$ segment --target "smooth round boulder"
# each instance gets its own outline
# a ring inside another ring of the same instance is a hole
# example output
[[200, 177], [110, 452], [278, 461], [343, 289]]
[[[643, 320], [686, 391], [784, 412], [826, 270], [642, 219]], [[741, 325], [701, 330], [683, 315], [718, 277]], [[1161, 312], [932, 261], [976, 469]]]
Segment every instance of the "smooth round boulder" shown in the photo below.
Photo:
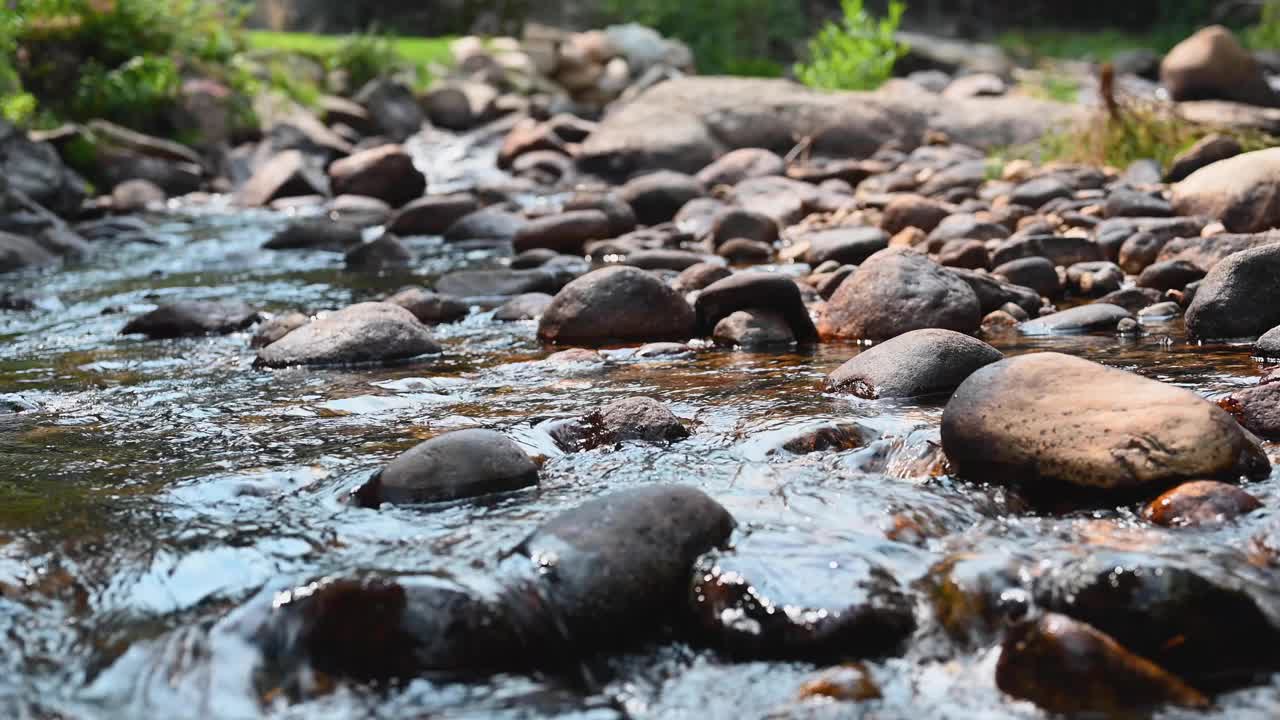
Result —
[[1162, 291], [1171, 290], [1180, 290], [1189, 284], [1205, 277], [1205, 271], [1190, 262], [1183, 260], [1169, 260], [1148, 265], [1139, 275], [1136, 281], [1138, 287], [1150, 288]]
[[1276, 359], [1280, 359], [1280, 325], [1268, 331], [1259, 337], [1254, 347], [1254, 354], [1259, 357]]
[[308, 323], [310, 319], [306, 314], [294, 311], [274, 316], [259, 327], [250, 341], [250, 347], [256, 349], [270, 345], [294, 330]]
[[1212, 134], [1203, 138], [1174, 158], [1166, 177], [1166, 181], [1174, 183], [1182, 181], [1196, 171], [1210, 164], [1236, 156], [1243, 152], [1243, 148], [1238, 140], [1233, 136], [1220, 134]]
[[618, 195], [631, 206], [639, 223], [652, 226], [672, 220], [683, 205], [692, 199], [704, 196], [706, 192], [704, 185], [694, 177], [673, 171], [662, 170], [634, 178], [620, 188]]
[[942, 446], [957, 475], [974, 481], [1015, 483], [1034, 493], [1076, 488], [1117, 491], [1159, 490], [1186, 480], [1267, 476], [1271, 463], [1229, 414], [1191, 391], [1060, 353], [1037, 353], [1004, 360], [977, 370], [958, 388], [944, 410], [941, 432]]
[[426, 188], [426, 178], [415, 166], [412, 159], [401, 145], [388, 144], [354, 153], [331, 164], [328, 171], [334, 195], [352, 194], [377, 198], [397, 207], [404, 205], [421, 196]]
[[637, 268], [621, 266], [600, 269], [573, 280], [558, 292], [539, 320], [538, 338], [551, 343], [603, 344], [612, 341], [684, 340], [692, 336], [695, 328], [694, 311], [680, 294], [651, 273]]
[[1201, 283], [1186, 313], [1186, 325], [1189, 335], [1202, 340], [1255, 338], [1280, 324], [1280, 244], [1257, 247], [1229, 255], [1210, 270]]
[[711, 221], [710, 231], [713, 247], [718, 248], [725, 243], [735, 239], [743, 238], [771, 245], [778, 240], [779, 230], [777, 222], [766, 214], [738, 208], [725, 208], [716, 212]]
[[427, 354], [440, 352], [440, 348], [427, 330], [410, 311], [393, 304], [382, 302], [366, 302], [347, 307], [310, 322], [260, 350], [255, 365], [259, 367], [277, 368], [304, 365], [308, 366], [395, 362]]
[[809, 247], [804, 256], [804, 261], [813, 267], [829, 260], [842, 264], [859, 265], [872, 255], [888, 247], [890, 236], [883, 230], [873, 227], [836, 227], [804, 234], [797, 238], [795, 242], [807, 242]]
[[799, 288], [794, 280], [781, 274], [761, 272], [739, 272], [705, 287], [697, 298], [694, 304], [699, 332], [710, 335], [724, 318], [739, 310], [760, 310], [773, 312], [785, 319], [795, 340], [802, 343], [817, 342], [818, 334], [806, 308]]
[[1221, 401], [1220, 405], [1234, 416], [1240, 424], [1248, 430], [1266, 439], [1280, 439], [1280, 383], [1266, 382], [1258, 385], [1239, 390]]
[[1004, 263], [994, 268], [992, 274], [1014, 284], [1031, 288], [1044, 297], [1055, 298], [1061, 294], [1061, 280], [1053, 263], [1045, 257], [1034, 256], [1021, 258]]
[[1214, 25], [1200, 30], [1176, 45], [1166, 54], [1160, 65], [1160, 79], [1173, 101], [1202, 100], [1225, 100], [1266, 107], [1280, 107], [1280, 96], [1268, 83], [1261, 66], [1252, 54], [1242, 46], [1230, 30], [1220, 25]]
[[477, 201], [473, 196], [465, 194], [453, 194], [451, 195], [432, 195], [416, 199], [402, 207], [387, 226], [387, 232], [402, 236], [441, 235], [460, 219], [480, 209]]
[[517, 296], [508, 301], [497, 309], [494, 314], [494, 319], [506, 322], [537, 319], [543, 314], [553, 299], [551, 295], [544, 293], [526, 293]]
[[375, 271], [389, 268], [404, 267], [410, 264], [413, 259], [413, 253], [394, 235], [385, 234], [375, 240], [352, 247], [344, 254], [344, 261], [347, 269], [366, 271]]
[[718, 321], [712, 333], [712, 338], [717, 345], [728, 347], [757, 348], [794, 344], [796, 339], [785, 317], [778, 313], [766, 310], [753, 309], [736, 311]]
[[709, 188], [719, 185], [735, 185], [750, 178], [785, 175], [786, 163], [782, 157], [770, 150], [761, 148], [741, 148], [729, 152], [702, 169], [696, 176], [701, 183]]
[[606, 239], [612, 236], [612, 223], [607, 215], [600, 210], [588, 209], [565, 212], [532, 220], [520, 227], [513, 237], [513, 249], [518, 253], [534, 249], [549, 249], [559, 253], [581, 255], [585, 244], [592, 240]]
[[504, 242], [512, 241], [521, 228], [527, 221], [523, 216], [495, 207], [489, 207], [472, 212], [461, 217], [448, 226], [442, 235], [447, 242], [475, 241]]
[[925, 233], [930, 233], [955, 210], [952, 207], [939, 201], [919, 195], [907, 195], [897, 196], [885, 206], [881, 216], [880, 227], [892, 236], [910, 227], [917, 228]]
[[553, 438], [562, 449], [572, 452], [630, 441], [657, 443], [672, 443], [688, 437], [689, 431], [666, 405], [653, 398], [638, 396], [616, 400], [606, 404], [598, 410], [569, 422], [557, 425], [550, 431]]
[[773, 255], [773, 247], [767, 244], [744, 238], [734, 238], [723, 244], [717, 250], [717, 255], [724, 258], [728, 263], [748, 265], [768, 262]]
[[724, 278], [730, 277], [733, 273], [727, 266], [719, 263], [702, 262], [687, 268], [680, 273], [672, 285], [681, 292], [689, 292], [701, 290]]
[[818, 330], [823, 339], [887, 340], [915, 329], [942, 328], [964, 333], [976, 331], [982, 319], [980, 300], [968, 283], [921, 254], [901, 248], [889, 248], [876, 253], [866, 260], [853, 275], [842, 283], [830, 299], [818, 325]]
[[354, 494], [364, 507], [376, 507], [382, 503], [401, 504], [424, 503], [455, 500], [502, 492], [508, 492], [535, 485], [538, 481], [538, 467], [518, 445], [501, 433], [483, 429], [464, 429], [445, 433], [421, 443], [393, 460]]
[[1093, 303], [1046, 315], [1023, 323], [1018, 328], [1023, 335], [1036, 336], [1070, 334], [1114, 330], [1120, 321], [1133, 318], [1132, 314], [1123, 307], [1104, 303]]
[[867, 399], [920, 397], [950, 393], [976, 370], [1004, 358], [1002, 353], [986, 343], [964, 334], [942, 329], [923, 329], [906, 333], [865, 350], [842, 365], [827, 377], [826, 386], [829, 391], [849, 393]]
[[1239, 155], [1207, 165], [1174, 186], [1172, 200], [1174, 211], [1180, 215], [1204, 215], [1218, 219], [1231, 233], [1254, 233], [1280, 226], [1280, 148], [1271, 148]]
[[408, 287], [387, 298], [386, 302], [408, 309], [422, 323], [427, 325], [451, 322], [464, 318], [469, 314], [470, 308], [468, 304], [456, 298], [440, 295], [420, 287]]
[[222, 335], [245, 329], [258, 320], [259, 314], [242, 302], [181, 301], [175, 303], [163, 305], [152, 311], [131, 320], [125, 325], [120, 334], [142, 334], [151, 339], [165, 339], [211, 335]]

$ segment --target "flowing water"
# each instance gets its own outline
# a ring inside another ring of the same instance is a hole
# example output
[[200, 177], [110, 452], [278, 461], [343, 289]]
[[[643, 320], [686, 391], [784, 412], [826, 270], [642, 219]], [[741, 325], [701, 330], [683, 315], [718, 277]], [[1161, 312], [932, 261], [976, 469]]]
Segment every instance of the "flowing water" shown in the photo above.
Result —
[[[1049, 561], [1110, 546], [1189, 557], [1247, 544], [1271, 525], [1278, 477], [1249, 487], [1267, 507], [1221, 530], [1175, 531], [1146, 527], [1130, 507], [1058, 517], [1029, 515], [996, 490], [937, 476], [939, 403], [867, 402], [823, 393], [822, 377], [859, 350], [854, 345], [823, 345], [811, 351], [756, 353], [703, 348], [690, 357], [636, 360], [626, 348], [607, 350], [604, 364], [547, 364], [532, 323], [498, 323], [485, 310], [435, 330], [444, 354], [393, 368], [254, 370], [248, 334], [154, 342], [117, 334], [128, 319], [166, 300], [238, 299], [268, 311], [328, 309], [382, 296], [410, 282], [428, 285], [442, 270], [502, 265], [501, 254], [411, 239], [420, 260], [411, 274], [373, 275], [346, 272], [338, 254], [260, 251], [259, 246], [288, 219], [273, 213], [233, 211], [215, 206], [179, 208], [147, 219], [161, 244], [101, 244], [94, 258], [52, 274], [4, 276], [6, 288], [41, 298], [35, 310], [0, 312], [0, 402], [25, 410], [0, 416], [0, 713], [5, 717], [384, 717], [848, 717], [851, 707], [796, 702], [796, 689], [816, 668], [806, 663], [736, 662], [666, 637], [617, 655], [590, 660], [591, 685], [560, 676], [508, 675], [477, 681], [425, 677], [391, 689], [344, 685], [300, 702], [255, 697], [241, 675], [253, 659], [221, 633], [244, 607], [321, 576], [402, 573], [476, 579], [547, 516], [612, 489], [662, 481], [697, 485], [729, 509], [743, 533], [767, 532], [802, 558], [872, 557], [909, 585], [927, 576], [932, 565], [955, 552], [1005, 553]], [[479, 502], [369, 510], [348, 505], [347, 494], [400, 451], [446, 430], [479, 426], [502, 430], [545, 461], [540, 488]], [[921, 640], [900, 657], [869, 664], [886, 697], [856, 711], [883, 718], [1032, 718], [1042, 713], [1002, 695], [994, 686], [995, 645], [967, 649]], [[1255, 382], [1260, 370], [1244, 347], [1191, 347], [1177, 323], [1152, 327], [1140, 338], [1098, 336], [995, 342], [1007, 354], [1052, 348], [1125, 368], [1214, 397]], [[632, 443], [571, 454], [561, 452], [538, 424], [588, 412], [609, 399], [645, 394], [664, 400], [694, 431], [689, 439], [667, 447]], [[782, 446], [804, 430], [832, 423], [854, 423], [868, 443], [856, 449], [794, 454]], [[1219, 696], [1213, 713], [1234, 718], [1280, 715], [1280, 683]], [[922, 636], [929, 636], [930, 611], [921, 601]]]

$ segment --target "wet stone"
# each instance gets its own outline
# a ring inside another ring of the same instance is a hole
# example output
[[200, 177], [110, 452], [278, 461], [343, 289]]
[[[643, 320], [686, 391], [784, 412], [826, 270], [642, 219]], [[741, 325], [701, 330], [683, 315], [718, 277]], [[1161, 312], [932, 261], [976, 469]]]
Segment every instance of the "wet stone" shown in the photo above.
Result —
[[802, 343], [811, 343], [817, 341], [817, 332], [805, 306], [799, 287], [791, 278], [776, 273], [756, 272], [739, 272], [716, 282], [702, 290], [695, 302], [697, 325], [701, 333], [711, 334], [724, 318], [739, 310], [761, 310], [770, 311], [784, 318], [795, 340]]
[[448, 432], [419, 444], [395, 459], [353, 494], [364, 507], [376, 507], [383, 503], [401, 504], [447, 501], [516, 490], [538, 484], [538, 467], [517, 444], [500, 433], [481, 428]]
[[1202, 339], [1222, 339], [1255, 338], [1280, 324], [1280, 245], [1270, 245], [1243, 251], [1229, 256], [1213, 267], [1205, 277], [1186, 313], [1187, 330], [1191, 336]]
[[507, 322], [538, 319], [550, 304], [553, 296], [545, 293], [526, 293], [517, 296], [508, 301], [497, 309], [494, 314], [494, 319]]
[[737, 238], [729, 240], [717, 249], [717, 254], [733, 264], [755, 264], [767, 262], [773, 256], [773, 248], [767, 244], [744, 238]]
[[612, 233], [610, 218], [599, 210], [577, 210], [549, 216], [530, 221], [522, 226], [513, 237], [513, 248], [518, 253], [533, 249], [545, 248], [560, 253], [580, 255], [587, 241], [609, 238]]
[[1164, 296], [1157, 290], [1150, 288], [1142, 288], [1132, 287], [1116, 291], [1103, 296], [1094, 301], [1094, 305], [1113, 305], [1123, 308], [1131, 313], [1137, 313], [1143, 309], [1160, 302]]
[[1076, 307], [1031, 320], [1021, 324], [1019, 329], [1022, 334], [1033, 336], [1084, 333], [1113, 330], [1121, 320], [1132, 319], [1132, 314], [1122, 307], [1099, 302]]
[[693, 335], [696, 322], [693, 310], [679, 293], [670, 288], [652, 273], [632, 267], [613, 267], [594, 271], [571, 282], [558, 292], [540, 319], [538, 333], [540, 340], [556, 343], [582, 343], [591, 344], [632, 340], [646, 341], [684, 339]]
[[461, 298], [509, 297], [532, 292], [551, 293], [557, 292], [565, 283], [565, 275], [544, 267], [521, 270], [466, 270], [447, 273], [436, 282], [436, 291], [444, 295]]
[[738, 208], [725, 208], [720, 210], [712, 217], [710, 231], [713, 246], [717, 248], [726, 243], [736, 239], [746, 239], [771, 245], [778, 240], [779, 230], [777, 222], [766, 214]]
[[932, 232], [945, 219], [952, 214], [952, 208], [936, 200], [918, 195], [901, 195], [890, 201], [883, 210], [880, 223], [881, 228], [890, 234], [894, 235], [910, 227], [914, 227], [926, 233]]
[[858, 702], [882, 698], [882, 692], [866, 667], [858, 662], [826, 669], [813, 678], [807, 681], [800, 687], [798, 695], [801, 700], [820, 698], [843, 702]]
[[1174, 214], [1172, 206], [1167, 200], [1144, 193], [1122, 190], [1109, 195], [1103, 206], [1103, 213], [1106, 218], [1133, 217], [1151, 218], [1156, 217], [1168, 217]]
[[634, 211], [638, 222], [644, 225], [655, 225], [672, 220], [680, 209], [688, 201], [706, 194], [706, 189], [700, 181], [692, 176], [670, 171], [660, 171], [640, 176], [630, 181], [619, 190], [619, 196], [630, 205]]
[[150, 312], [135, 318], [128, 322], [121, 331], [121, 335], [138, 334], [144, 335], [151, 339], [163, 339], [227, 334], [248, 328], [259, 319], [259, 314], [245, 304], [237, 302], [181, 301], [176, 303], [164, 305]]
[[1115, 639], [1086, 624], [1062, 615], [1048, 614], [1013, 628], [1004, 642], [996, 669], [996, 685], [1004, 692], [1016, 698], [1027, 700], [1050, 712], [1070, 715], [1095, 714], [1112, 717], [1168, 705], [1178, 705], [1194, 708], [1207, 708], [1210, 702], [1204, 695], [1164, 669], [1120, 645]]
[[635, 252], [628, 255], [622, 262], [627, 265], [647, 270], [670, 270], [679, 272], [708, 261], [708, 256], [694, 252], [676, 249], [650, 249]]
[[797, 341], [785, 317], [779, 313], [766, 310], [751, 309], [735, 311], [719, 321], [712, 332], [712, 336], [717, 345], [728, 347], [757, 348], [791, 345]]
[[1180, 290], [1190, 283], [1201, 279], [1206, 276], [1203, 270], [1191, 263], [1184, 260], [1170, 260], [1153, 264], [1145, 268], [1138, 277], [1136, 283], [1140, 287], [1150, 288], [1162, 291], [1167, 290]]
[[388, 303], [359, 303], [316, 319], [260, 350], [255, 365], [274, 368], [302, 365], [341, 365], [403, 361], [426, 354], [439, 353], [440, 349], [426, 328], [408, 310]]
[[718, 263], [702, 262], [684, 269], [674, 282], [673, 286], [683, 292], [688, 292], [702, 290], [718, 281], [730, 276], [734, 273], [727, 266]]
[[260, 325], [250, 341], [250, 347], [255, 349], [267, 346], [307, 323], [311, 320], [306, 314], [295, 311], [276, 315]]
[[1272, 383], [1266, 383], [1237, 391], [1220, 402], [1221, 407], [1234, 416], [1241, 425], [1253, 433], [1268, 439], [1280, 439], [1280, 384]]
[[457, 219], [445, 229], [443, 236], [446, 241], [453, 242], [480, 240], [498, 242], [511, 242], [527, 221], [521, 216], [498, 207], [491, 207], [474, 211]]
[[858, 265], [877, 252], [888, 247], [889, 236], [885, 231], [871, 227], [837, 227], [804, 234], [797, 237], [794, 242], [808, 242], [809, 247], [804, 256], [804, 261], [809, 264], [815, 266], [829, 260], [844, 264]]
[[1254, 349], [1255, 355], [1267, 358], [1280, 358], [1280, 325], [1261, 335], [1255, 344]]
[[432, 324], [452, 322], [466, 317], [471, 310], [468, 304], [456, 298], [440, 295], [420, 287], [404, 288], [384, 301], [408, 309], [422, 324]]
[[1142, 514], [1145, 519], [1154, 524], [1167, 527], [1212, 527], [1226, 523], [1263, 506], [1258, 499], [1239, 487], [1215, 481], [1195, 481], [1180, 485], [1166, 492], [1144, 507]]
[[362, 233], [359, 228], [351, 225], [324, 220], [306, 220], [293, 223], [277, 233], [263, 245], [263, 249], [280, 250], [320, 250], [334, 252], [344, 252], [362, 243]]
[[512, 269], [530, 269], [540, 267], [544, 265], [548, 262], [560, 256], [560, 254], [553, 250], [545, 248], [537, 248], [517, 253], [511, 260], [509, 266]]
[[978, 370], [961, 385], [944, 410], [941, 435], [944, 450], [958, 476], [975, 480], [1015, 482], [1040, 499], [1066, 496], [1068, 488], [1114, 491], [1158, 491], [1185, 480], [1266, 476], [1269, 471], [1268, 459], [1227, 413], [1190, 391], [1059, 353], [1037, 353], [1004, 360]]
[[345, 265], [351, 270], [373, 271], [389, 268], [404, 267], [410, 264], [413, 259], [413, 253], [394, 235], [385, 234], [375, 240], [355, 246], [348, 250], [344, 257]]
[[830, 660], [878, 657], [895, 653], [915, 629], [913, 601], [884, 567], [851, 552], [847, 546], [817, 543], [800, 532], [754, 531], [730, 550], [712, 552], [698, 560], [688, 589], [689, 607], [707, 643], [736, 657]]
[[454, 222], [480, 209], [475, 197], [464, 194], [454, 195], [434, 195], [420, 198], [405, 205], [391, 220], [387, 228], [388, 232], [402, 236], [435, 235], [443, 234]]
[[557, 444], [567, 451], [579, 451], [629, 441], [638, 441], [656, 443], [668, 443], [681, 440], [689, 436], [689, 430], [664, 404], [652, 398], [639, 396], [612, 401], [596, 411], [568, 423], [555, 424], [550, 431]]
[[895, 247], [875, 254], [859, 267], [858, 272], [841, 284], [830, 300], [818, 326], [823, 339], [841, 338], [869, 340], [885, 340], [914, 330], [934, 327], [968, 333], [977, 330], [982, 316], [978, 297], [965, 281], [923, 256]]
[[940, 248], [937, 258], [939, 264], [948, 267], [971, 269], [985, 269], [988, 265], [988, 254], [986, 245], [983, 241], [958, 239], [949, 241]]
[[1105, 260], [1103, 248], [1086, 238], [1070, 236], [1038, 235], [1030, 236], [1012, 237], [999, 244], [991, 253], [991, 264], [998, 266], [1017, 259], [1029, 257], [1045, 257], [1056, 265], [1069, 266], [1079, 262], [1088, 262]]
[[1003, 278], [1008, 282], [1030, 288], [1045, 297], [1056, 298], [1061, 294], [1060, 279], [1053, 263], [1044, 257], [1027, 257], [1008, 262], [994, 268], [991, 274]]
[[1073, 294], [1083, 297], [1098, 297], [1121, 289], [1125, 279], [1123, 271], [1116, 265], [1108, 261], [1096, 261], [1072, 264], [1067, 270], [1067, 284]]
[[916, 397], [950, 393], [977, 369], [1002, 359], [1003, 355], [990, 345], [964, 334], [938, 329], [925, 329], [907, 333], [865, 350], [845, 363], [827, 378], [827, 390], [850, 393], [866, 399]]
[[1157, 321], [1169, 319], [1179, 316], [1182, 312], [1182, 307], [1175, 302], [1170, 301], [1168, 302], [1163, 302], [1143, 308], [1137, 314], [1139, 322]]

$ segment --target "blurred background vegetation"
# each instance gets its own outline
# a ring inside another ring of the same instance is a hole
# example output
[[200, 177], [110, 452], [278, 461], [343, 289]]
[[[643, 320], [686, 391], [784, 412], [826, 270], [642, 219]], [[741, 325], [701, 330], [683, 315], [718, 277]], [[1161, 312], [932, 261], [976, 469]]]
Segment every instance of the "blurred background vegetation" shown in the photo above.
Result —
[[[1162, 53], [1199, 27], [1212, 23], [1228, 24], [1253, 49], [1280, 50], [1280, 0], [1131, 0], [1106, 4], [1063, 3], [1049, 0], [908, 0], [905, 7], [897, 0], [591, 0], [547, 2], [532, 0], [434, 0], [414, 3], [375, 0], [0, 0], [0, 116], [32, 127], [49, 128], [64, 122], [101, 118], [156, 135], [184, 139], [172, 116], [188, 80], [213, 81], [229, 91], [239, 123], [254, 124], [252, 100], [267, 90], [308, 106], [328, 91], [326, 76], [341, 69], [353, 90], [371, 78], [395, 73], [421, 90], [431, 81], [433, 69], [448, 62], [450, 37], [469, 32], [518, 34], [529, 22], [581, 29], [622, 22], [640, 22], [688, 43], [702, 73], [775, 76], [790, 75], [819, 88], [873, 88], [887, 78], [905, 48], [894, 36], [899, 27], [953, 37], [966, 37], [995, 43], [1030, 66], [1047, 57], [1106, 61], [1120, 51], [1144, 47]], [[1043, 85], [1044, 96], [1070, 101], [1076, 89], [1051, 77]]]

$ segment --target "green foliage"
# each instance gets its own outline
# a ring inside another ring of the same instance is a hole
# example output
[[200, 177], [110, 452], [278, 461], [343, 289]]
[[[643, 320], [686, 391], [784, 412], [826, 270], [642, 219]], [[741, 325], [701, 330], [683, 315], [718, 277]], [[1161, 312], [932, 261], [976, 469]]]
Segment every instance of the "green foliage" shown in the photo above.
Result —
[[604, 0], [601, 5], [612, 21], [635, 22], [654, 28], [665, 36], [677, 38], [689, 46], [698, 64], [699, 71], [705, 74], [781, 75], [784, 67], [770, 58], [792, 56], [791, 42], [805, 32], [804, 12], [791, 0]]
[[1258, 24], [1246, 29], [1243, 36], [1244, 42], [1248, 47], [1258, 50], [1280, 50], [1280, 0], [1266, 0], [1262, 7], [1261, 14]]
[[35, 116], [37, 109], [36, 98], [29, 93], [21, 92], [0, 95], [0, 117], [13, 124], [27, 126]]
[[808, 64], [798, 64], [795, 69], [796, 77], [806, 85], [823, 89], [866, 90], [876, 88], [891, 76], [894, 65], [908, 49], [894, 37], [906, 7], [900, 0], [891, 0], [888, 15], [878, 19], [866, 11], [862, 0], [842, 0], [843, 17], [841, 23], [828, 22], [811, 41], [809, 48], [810, 60]]
[[137, 56], [110, 70], [92, 59], [82, 67], [79, 85], [70, 100], [68, 108], [72, 117], [80, 119], [101, 118], [133, 127], [151, 128], [164, 125], [167, 120], [166, 115], [177, 96], [181, 81], [177, 64], [166, 56]]
[[405, 61], [396, 49], [391, 38], [373, 32], [348, 37], [327, 60], [330, 69], [345, 71], [349, 75], [350, 87], [358, 89], [371, 80], [391, 74], [405, 66]]
[[1067, 103], [1076, 103], [1079, 91], [1079, 82], [1067, 75], [1050, 71], [1042, 71], [1034, 81], [1026, 85], [1026, 91], [1033, 97]]

